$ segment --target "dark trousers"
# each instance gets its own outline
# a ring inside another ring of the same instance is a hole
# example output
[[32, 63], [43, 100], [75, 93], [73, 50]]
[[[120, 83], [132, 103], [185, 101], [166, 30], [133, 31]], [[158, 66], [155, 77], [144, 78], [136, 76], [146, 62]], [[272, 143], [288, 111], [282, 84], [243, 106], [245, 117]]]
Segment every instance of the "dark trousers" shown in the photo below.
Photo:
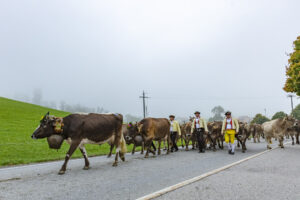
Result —
[[201, 152], [205, 152], [206, 147], [205, 146], [204, 133], [204, 129], [202, 128], [197, 128], [196, 130], [195, 128], [197, 140], [198, 141], [199, 151]]
[[174, 149], [175, 147], [176, 152], [178, 150], [177, 143], [176, 145], [177, 132], [171, 132], [171, 136], [170, 134], [172, 143], [171, 151], [175, 150]]

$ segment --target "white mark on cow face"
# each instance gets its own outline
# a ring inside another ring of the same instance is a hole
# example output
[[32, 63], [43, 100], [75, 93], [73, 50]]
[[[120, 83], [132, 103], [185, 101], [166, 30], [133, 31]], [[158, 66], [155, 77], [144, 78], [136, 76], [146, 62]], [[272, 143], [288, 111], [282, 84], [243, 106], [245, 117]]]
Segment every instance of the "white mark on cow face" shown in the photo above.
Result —
[[[40, 127], [40, 125], [38, 125], [34, 132], [38, 130]], [[35, 136], [35, 134], [33, 134], [32, 137], [32, 139], [37, 139]]]

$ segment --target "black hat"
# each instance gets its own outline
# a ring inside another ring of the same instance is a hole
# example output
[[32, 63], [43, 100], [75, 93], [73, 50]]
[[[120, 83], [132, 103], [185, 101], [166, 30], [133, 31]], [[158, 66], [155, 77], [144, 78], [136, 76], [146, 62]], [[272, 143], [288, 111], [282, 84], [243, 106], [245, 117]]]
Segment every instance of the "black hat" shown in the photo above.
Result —
[[201, 112], [197, 111], [193, 114], [201, 114], [199, 113]]
[[174, 115], [170, 115], [169, 118], [175, 118], [175, 116]]
[[231, 113], [232, 112], [228, 111], [224, 114], [227, 115], [231, 115]]

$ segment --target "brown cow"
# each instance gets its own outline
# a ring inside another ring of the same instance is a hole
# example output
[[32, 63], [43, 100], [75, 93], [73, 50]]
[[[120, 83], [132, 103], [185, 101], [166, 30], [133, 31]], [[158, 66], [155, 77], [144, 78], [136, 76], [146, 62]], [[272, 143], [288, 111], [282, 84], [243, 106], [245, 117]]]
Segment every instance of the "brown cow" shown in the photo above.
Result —
[[210, 146], [212, 147], [215, 152], [216, 148], [217, 143], [218, 145], [218, 147], [222, 149], [223, 149], [223, 144], [224, 138], [221, 133], [222, 126], [222, 122], [208, 122], [207, 126], [209, 131], [209, 133], [208, 137], [211, 144]]
[[239, 131], [235, 136], [238, 142], [237, 148], [238, 147], [240, 147], [240, 143], [242, 147], [242, 151], [244, 154], [247, 149], [246, 146], [246, 142], [248, 138], [250, 135], [250, 126], [246, 123], [239, 122]]
[[191, 130], [192, 122], [188, 122], [184, 124], [181, 127], [181, 133], [182, 133], [181, 135], [182, 137], [185, 142], [185, 146], [186, 146], [185, 150], [188, 151], [189, 149], [188, 147], [190, 143], [191, 140], [192, 142], [192, 149], [195, 149], [196, 138], [194, 134], [191, 133]]
[[151, 150], [152, 141], [158, 141], [158, 155], [160, 155], [161, 151], [160, 147], [161, 143], [161, 141], [165, 138], [167, 139], [167, 143], [168, 147], [167, 150], [167, 154], [169, 153], [170, 147], [170, 123], [168, 119], [164, 118], [145, 118], [138, 123], [138, 129], [140, 134], [141, 132], [143, 139], [144, 143], [147, 150], [145, 157], [146, 159], [149, 155], [149, 151], [155, 155], [155, 151]]
[[95, 144], [101, 144], [105, 143], [109, 141], [113, 141], [116, 148], [116, 152], [115, 161], [113, 166], [117, 166], [119, 156], [124, 162], [125, 158], [124, 155], [126, 152], [126, 144], [124, 138], [122, 134], [122, 126], [123, 116], [120, 114], [83, 114], [71, 114], [65, 117], [61, 121], [61, 129], [57, 130], [57, 118], [50, 116], [48, 112], [43, 118], [40, 123], [40, 126], [36, 129], [32, 135], [32, 139], [36, 139], [50, 137], [54, 135], [59, 135], [69, 143], [70, 147], [66, 155], [64, 163], [60, 169], [59, 174], [64, 174], [66, 170], [67, 164], [72, 155], [77, 148], [79, 148], [85, 160], [85, 164], [84, 169], [89, 169], [89, 162], [86, 151], [84, 145], [88, 143]]

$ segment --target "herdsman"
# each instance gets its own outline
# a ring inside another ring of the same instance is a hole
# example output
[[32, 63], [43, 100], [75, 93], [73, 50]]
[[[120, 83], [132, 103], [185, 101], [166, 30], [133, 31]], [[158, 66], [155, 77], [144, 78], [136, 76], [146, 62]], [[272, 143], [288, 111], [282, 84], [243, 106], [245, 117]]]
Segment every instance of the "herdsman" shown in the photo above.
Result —
[[207, 123], [206, 123], [205, 119], [200, 117], [200, 113], [201, 112], [197, 111], [193, 114], [195, 114], [195, 118], [192, 123], [191, 133], [196, 135], [196, 136], [198, 143], [199, 149], [199, 153], [204, 153], [206, 149], [206, 143], [205, 145], [206, 136], [208, 133]]
[[[235, 139], [235, 133], [236, 135], [239, 131], [239, 125], [238, 120], [231, 117], [231, 112], [229, 111], [228, 110], [225, 114], [226, 117], [225, 118], [223, 122], [221, 134], [224, 135], [225, 141], [228, 145], [228, 153], [232, 155], [234, 155], [235, 145], [234, 143]], [[224, 134], [225, 132], [225, 136]]]
[[181, 136], [181, 130], [178, 122], [174, 120], [175, 118], [174, 114], [169, 116], [170, 122], [170, 134], [172, 143], [171, 152], [173, 152], [175, 147], [175, 150], [177, 153], [178, 149], [176, 142], [176, 138], [179, 136]]

